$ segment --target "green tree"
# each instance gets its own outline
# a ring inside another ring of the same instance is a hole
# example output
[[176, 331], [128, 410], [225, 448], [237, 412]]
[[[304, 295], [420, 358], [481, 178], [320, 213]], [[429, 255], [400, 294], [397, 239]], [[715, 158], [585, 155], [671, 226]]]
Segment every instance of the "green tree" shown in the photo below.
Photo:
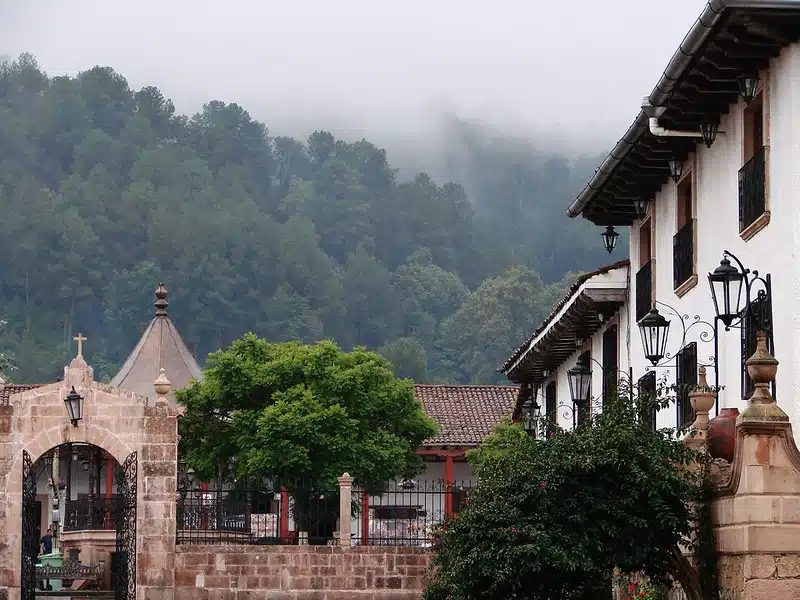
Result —
[[638, 409], [627, 402], [612, 402], [594, 420], [571, 431], [556, 430], [540, 441], [526, 434], [520, 425], [505, 422], [468, 457], [480, 480], [480, 486], [470, 494], [467, 506], [445, 526], [434, 562], [436, 579], [425, 593], [425, 599], [471, 600], [509, 598], [537, 600], [590, 599], [608, 596], [614, 568], [627, 573], [644, 572], [655, 582], [677, 579], [699, 600], [697, 582], [679, 548], [689, 544], [696, 516], [693, 503], [701, 497], [701, 471], [689, 467], [703, 458], [667, 431], [655, 431], [637, 419]]
[[304, 480], [324, 489], [334, 489], [338, 475], [349, 472], [358, 484], [372, 489], [398, 476], [410, 476], [419, 472], [423, 465], [416, 452], [422, 441], [437, 431], [436, 425], [426, 417], [409, 381], [395, 379], [387, 360], [361, 348], [347, 353], [328, 340], [307, 346], [297, 342], [269, 343], [248, 333], [226, 349], [211, 354], [204, 380], [177, 392], [177, 399], [187, 410], [181, 421], [181, 449], [187, 461], [200, 475], [211, 477], [236, 458], [237, 474], [276, 478], [288, 482]]
[[402, 337], [389, 342], [379, 349], [378, 353], [390, 362], [395, 374], [399, 377], [409, 378], [418, 383], [426, 383], [428, 379], [427, 365], [428, 361], [427, 354], [423, 345], [413, 337]]
[[439, 344], [441, 350], [444, 370], [455, 374], [459, 380], [474, 383], [482, 383], [499, 380], [496, 369], [513, 349], [517, 347], [548, 314], [555, 298], [562, 296], [565, 290], [565, 281], [546, 287], [536, 273], [522, 266], [508, 268], [501, 276], [487, 279], [468, 297], [459, 309], [442, 323]]

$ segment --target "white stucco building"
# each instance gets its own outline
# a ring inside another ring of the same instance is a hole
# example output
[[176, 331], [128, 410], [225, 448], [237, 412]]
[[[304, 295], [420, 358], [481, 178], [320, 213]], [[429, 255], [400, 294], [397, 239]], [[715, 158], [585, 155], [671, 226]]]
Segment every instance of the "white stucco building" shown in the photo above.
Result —
[[[547, 387], [555, 382], [556, 404], [572, 404], [565, 375], [585, 350], [599, 363], [615, 369], [619, 378], [631, 373], [634, 384], [652, 385], [652, 377], [689, 385], [696, 383], [698, 365], [707, 364], [709, 383], [723, 385], [718, 406], [742, 408], [749, 391], [743, 363], [754, 349], [755, 324], [746, 317], [743, 329], [717, 330], [716, 351], [712, 333], [715, 312], [707, 276], [718, 266], [727, 249], [748, 268], [770, 276], [773, 353], [780, 362], [775, 391], [778, 402], [794, 421], [800, 416], [800, 344], [793, 340], [800, 328], [800, 285], [797, 257], [800, 247], [800, 71], [800, 0], [710, 0], [680, 46], [628, 130], [568, 210], [569, 217], [581, 216], [601, 227], [630, 228], [630, 264], [591, 275], [567, 296], [567, 300], [501, 368], [513, 382], [531, 385], [547, 408]], [[655, 370], [645, 358], [637, 323], [653, 306], [670, 322], [667, 356]], [[658, 413], [658, 427], [684, 426], [693, 415], [686, 399]], [[591, 290], [617, 288], [625, 278], [626, 295], [611, 313], [593, 298]], [[592, 398], [598, 399], [604, 375], [592, 360]], [[698, 320], [712, 326], [693, 325], [682, 340], [681, 320], [686, 327]], [[561, 336], [561, 350], [554, 352], [556, 337]]]

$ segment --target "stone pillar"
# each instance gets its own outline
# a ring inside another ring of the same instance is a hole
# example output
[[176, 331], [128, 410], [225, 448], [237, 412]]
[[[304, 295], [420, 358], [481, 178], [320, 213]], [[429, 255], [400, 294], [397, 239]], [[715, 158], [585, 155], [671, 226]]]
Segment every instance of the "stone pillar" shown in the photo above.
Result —
[[352, 506], [352, 487], [353, 479], [348, 473], [344, 473], [341, 477], [338, 478], [340, 495], [339, 526], [339, 545], [344, 546], [351, 546], [352, 541], [351, 532]]
[[10, 589], [19, 585], [16, 579], [15, 561], [19, 561], [19, 552], [14, 553], [20, 542], [20, 525], [9, 527], [12, 514], [20, 515], [19, 510], [9, 512], [9, 502], [7, 486], [8, 478], [13, 463], [12, 446], [12, 423], [14, 410], [12, 406], [0, 404], [0, 598], [7, 597]]
[[174, 600], [175, 569], [177, 478], [177, 446], [178, 440], [177, 419], [180, 409], [168, 407], [167, 399], [171, 386], [163, 369], [154, 383], [157, 399], [155, 406], [144, 407], [144, 431], [139, 460], [137, 514], [137, 600]]
[[728, 470], [724, 461], [718, 477], [718, 495], [714, 502], [713, 517], [719, 555], [720, 590], [740, 600], [786, 600], [800, 598], [800, 455], [794, 441], [788, 416], [777, 404], [769, 390], [777, 371], [778, 361], [767, 352], [766, 334], [758, 332], [756, 353], [746, 362], [748, 374], [756, 387], [747, 407], [737, 419], [734, 461]]

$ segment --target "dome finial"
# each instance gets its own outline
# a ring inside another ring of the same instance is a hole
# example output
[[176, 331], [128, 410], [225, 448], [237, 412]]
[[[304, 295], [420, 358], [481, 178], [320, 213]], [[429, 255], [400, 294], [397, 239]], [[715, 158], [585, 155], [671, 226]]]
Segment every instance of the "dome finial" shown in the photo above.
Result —
[[156, 309], [156, 316], [166, 316], [167, 312], [166, 310], [169, 304], [166, 299], [168, 292], [164, 285], [162, 281], [159, 285], [155, 293], [157, 299], [154, 305]]

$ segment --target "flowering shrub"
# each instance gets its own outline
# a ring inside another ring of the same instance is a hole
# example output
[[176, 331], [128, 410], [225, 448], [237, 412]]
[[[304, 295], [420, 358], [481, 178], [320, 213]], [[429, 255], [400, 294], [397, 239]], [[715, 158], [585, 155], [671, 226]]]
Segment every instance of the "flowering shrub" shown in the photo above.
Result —
[[656, 591], [647, 580], [638, 580], [628, 584], [627, 589], [627, 596], [626, 600], [657, 600]]
[[629, 402], [611, 402], [589, 422], [573, 431], [555, 430], [544, 439], [535, 440], [520, 426], [505, 422], [468, 457], [481, 482], [471, 493], [469, 504], [436, 532], [435, 580], [425, 592], [424, 600], [519, 598], [527, 600], [591, 600], [608, 597], [615, 566], [627, 573], [643, 573], [647, 576], [633, 582], [629, 600], [662, 600], [656, 593], [662, 581], [684, 577], [679, 547], [689, 544], [695, 516], [693, 505], [699, 494], [699, 474], [683, 467], [700, 457], [668, 431], [652, 431]]

